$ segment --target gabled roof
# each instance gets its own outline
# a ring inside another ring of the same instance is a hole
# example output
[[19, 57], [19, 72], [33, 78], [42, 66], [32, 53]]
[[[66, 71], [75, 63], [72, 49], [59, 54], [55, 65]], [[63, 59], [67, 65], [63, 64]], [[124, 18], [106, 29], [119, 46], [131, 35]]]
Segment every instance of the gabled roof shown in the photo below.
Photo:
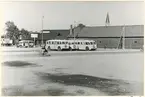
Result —
[[[75, 36], [82, 37], [120, 37], [122, 33], [123, 29], [123, 26], [99, 26], [95, 27], [85, 27], [79, 30], [78, 31], [78, 27], [76, 31], [74, 28]], [[125, 28], [125, 36], [131, 36], [129, 37], [134, 36], [144, 36], [144, 26], [142, 25], [126, 25]], [[72, 37], [73, 37], [73, 35], [69, 36]]]

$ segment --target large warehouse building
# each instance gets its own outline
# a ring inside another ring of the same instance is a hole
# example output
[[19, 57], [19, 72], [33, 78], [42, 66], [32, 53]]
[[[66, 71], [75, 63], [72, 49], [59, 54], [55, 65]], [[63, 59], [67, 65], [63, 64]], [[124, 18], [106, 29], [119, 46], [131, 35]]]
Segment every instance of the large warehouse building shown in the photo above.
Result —
[[74, 38], [81, 39], [92, 39], [96, 41], [98, 46], [98, 48], [122, 48], [123, 44], [123, 34], [124, 32], [124, 36], [125, 42], [124, 41], [125, 48], [130, 49], [138, 49], [143, 48], [144, 42], [143, 44], [144, 38], [144, 26], [142, 25], [128, 25], [124, 26], [104, 26], [88, 27], [89, 26], [79, 27], [79, 26], [72, 29], [71, 28], [72, 32], [68, 37], [70, 39], [76, 37]]
[[[43, 38], [44, 44], [46, 40], [55, 39], [74, 39], [75, 36], [75, 39], [88, 39], [95, 40], [97, 43], [98, 48], [122, 48], [123, 46], [123, 40], [124, 40], [124, 44], [126, 49], [138, 49], [143, 48], [144, 42], [144, 25], [127, 25], [125, 26], [98, 26], [94, 27], [86, 26], [78, 26], [74, 28], [69, 29], [47, 30], [43, 30], [43, 35], [42, 37], [42, 33], [38, 33], [37, 32], [38, 36], [35, 40], [35, 44], [38, 45], [40, 45], [43, 37]], [[30, 40], [33, 40], [33, 38], [30, 38]], [[123, 32], [124, 34], [124, 39], [123, 37]]]

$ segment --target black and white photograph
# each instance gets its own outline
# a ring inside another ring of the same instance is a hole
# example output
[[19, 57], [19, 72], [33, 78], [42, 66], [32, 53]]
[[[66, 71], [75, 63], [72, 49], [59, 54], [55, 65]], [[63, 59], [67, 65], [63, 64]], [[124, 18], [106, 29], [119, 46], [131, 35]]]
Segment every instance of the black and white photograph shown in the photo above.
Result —
[[129, 96], [131, 97], [136, 96], [140, 97], [144, 95], [144, 1], [20, 1], [1, 1], [0, 4], [1, 29], [0, 27], [1, 41], [0, 53], [1, 57], [1, 95], [4, 96]]

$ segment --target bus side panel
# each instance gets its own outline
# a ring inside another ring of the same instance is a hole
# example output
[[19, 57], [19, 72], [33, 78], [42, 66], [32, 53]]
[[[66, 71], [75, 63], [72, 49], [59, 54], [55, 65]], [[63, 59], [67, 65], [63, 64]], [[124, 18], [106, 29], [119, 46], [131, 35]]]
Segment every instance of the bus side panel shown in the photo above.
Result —
[[82, 44], [80, 44], [80, 48], [81, 50], [85, 50], [85, 45], [82, 41]]

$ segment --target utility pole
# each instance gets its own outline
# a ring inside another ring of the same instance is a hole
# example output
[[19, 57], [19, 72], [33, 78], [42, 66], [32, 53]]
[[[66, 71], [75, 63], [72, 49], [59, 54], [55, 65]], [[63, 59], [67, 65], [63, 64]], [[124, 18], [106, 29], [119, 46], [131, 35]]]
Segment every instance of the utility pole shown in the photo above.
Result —
[[124, 24], [123, 31], [123, 49], [125, 49], [125, 26]]
[[35, 36], [34, 39], [34, 47], [36, 47], [35, 42]]
[[73, 31], [74, 37], [74, 43], [75, 41], [75, 27], [74, 29], [74, 33]]
[[44, 16], [42, 16], [42, 46], [44, 44], [43, 37], [43, 22]]
[[74, 20], [74, 28], [73, 32], [74, 38], [74, 47], [76, 50], [75, 38], [75, 32], [76, 22]]
[[75, 33], [76, 21], [74, 21], [74, 32], [73, 30], [74, 38], [74, 43], [75, 41]]

